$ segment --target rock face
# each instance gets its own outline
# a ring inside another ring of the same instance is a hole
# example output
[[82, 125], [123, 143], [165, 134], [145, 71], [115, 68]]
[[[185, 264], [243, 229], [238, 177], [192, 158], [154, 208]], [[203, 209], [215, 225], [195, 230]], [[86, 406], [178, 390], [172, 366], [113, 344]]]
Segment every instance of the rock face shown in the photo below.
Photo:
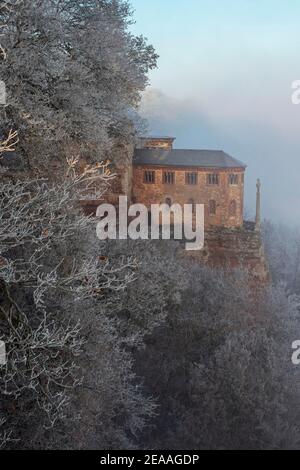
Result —
[[268, 283], [270, 279], [269, 271], [265, 255], [260, 231], [255, 230], [255, 223], [245, 223], [243, 227], [234, 229], [219, 227], [211, 228], [205, 232], [205, 244], [204, 249], [198, 252], [188, 252], [188, 255], [212, 266], [228, 268], [240, 268], [249, 272], [254, 279], [263, 284]]

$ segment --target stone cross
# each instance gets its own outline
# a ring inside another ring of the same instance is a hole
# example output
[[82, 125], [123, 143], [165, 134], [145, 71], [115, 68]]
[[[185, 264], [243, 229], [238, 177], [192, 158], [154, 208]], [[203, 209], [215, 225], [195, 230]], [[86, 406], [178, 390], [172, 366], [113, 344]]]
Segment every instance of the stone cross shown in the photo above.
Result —
[[256, 188], [257, 186], [256, 203], [256, 211], [255, 226], [256, 230], [260, 230], [261, 222], [261, 183], [259, 178], [257, 181]]

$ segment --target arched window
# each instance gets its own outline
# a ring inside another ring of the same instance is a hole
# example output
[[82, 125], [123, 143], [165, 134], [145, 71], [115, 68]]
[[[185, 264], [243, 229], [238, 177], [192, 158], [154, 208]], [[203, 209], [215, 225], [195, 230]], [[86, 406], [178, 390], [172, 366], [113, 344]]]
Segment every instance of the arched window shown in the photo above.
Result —
[[211, 215], [215, 215], [216, 213], [216, 201], [214, 200], [210, 200], [209, 203], [209, 214]]
[[170, 208], [172, 205], [172, 199], [169, 197], [168, 196], [165, 200], [165, 202]]
[[196, 212], [196, 205], [193, 199], [189, 199], [188, 202], [189, 205], [192, 205], [192, 210], [193, 216]]
[[230, 203], [229, 209], [229, 213], [230, 217], [232, 217], [236, 216], [237, 209], [237, 205], [235, 200], [232, 200]]

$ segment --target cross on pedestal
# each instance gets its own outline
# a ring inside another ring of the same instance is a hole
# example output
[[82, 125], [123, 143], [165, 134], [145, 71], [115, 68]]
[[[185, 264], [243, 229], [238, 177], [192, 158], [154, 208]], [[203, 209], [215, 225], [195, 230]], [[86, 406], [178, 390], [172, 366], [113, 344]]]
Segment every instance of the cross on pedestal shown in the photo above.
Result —
[[257, 186], [256, 203], [256, 209], [255, 228], [256, 230], [260, 230], [261, 222], [261, 183], [259, 178], [257, 181], [256, 188]]

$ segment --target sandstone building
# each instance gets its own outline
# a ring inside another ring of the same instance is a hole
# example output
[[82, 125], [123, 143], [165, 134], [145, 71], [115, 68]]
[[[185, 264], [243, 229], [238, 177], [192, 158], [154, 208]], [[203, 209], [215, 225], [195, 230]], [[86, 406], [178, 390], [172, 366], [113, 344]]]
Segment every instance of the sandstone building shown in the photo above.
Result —
[[[197, 252], [191, 252], [193, 257], [202, 262], [212, 265], [232, 268], [239, 267], [248, 270], [261, 283], [268, 281], [268, 270], [264, 252], [260, 229], [260, 182], [257, 186], [256, 207], [256, 217], [255, 222], [245, 222], [243, 217], [244, 207], [244, 179], [246, 168], [245, 164], [222, 151], [208, 150], [182, 150], [173, 148], [174, 138], [170, 137], [143, 137], [135, 147], [118, 148], [114, 171], [118, 175], [113, 182], [110, 193], [105, 196], [106, 201], [118, 205], [118, 195], [126, 195], [130, 203], [142, 203], [150, 209], [151, 204], [166, 203], [170, 206], [174, 203], [185, 204], [205, 204], [205, 248]], [[86, 211], [94, 214], [98, 205], [104, 201], [90, 200], [83, 203]]]
[[256, 217], [255, 222], [245, 222], [243, 217], [244, 209], [244, 180], [246, 165], [240, 161], [221, 151], [209, 150], [181, 150], [173, 149], [174, 138], [168, 137], [150, 138], [141, 138], [140, 144], [135, 150], [133, 158], [132, 183], [132, 202], [138, 202], [149, 206], [153, 203], [182, 204], [205, 204], [205, 246], [203, 250], [190, 254], [201, 262], [223, 267], [247, 269], [255, 279], [263, 283], [267, 281], [269, 276], [260, 231], [260, 181], [257, 185], [256, 206]]
[[246, 165], [230, 156], [222, 151], [204, 150], [173, 150], [173, 138], [166, 137], [158, 138], [141, 139], [141, 145], [134, 151], [133, 164], [132, 193], [132, 201], [148, 205], [160, 203], [166, 203], [170, 206], [174, 203], [185, 204], [205, 204], [205, 221], [207, 226], [238, 227], [243, 226], [244, 194], [244, 176]]

